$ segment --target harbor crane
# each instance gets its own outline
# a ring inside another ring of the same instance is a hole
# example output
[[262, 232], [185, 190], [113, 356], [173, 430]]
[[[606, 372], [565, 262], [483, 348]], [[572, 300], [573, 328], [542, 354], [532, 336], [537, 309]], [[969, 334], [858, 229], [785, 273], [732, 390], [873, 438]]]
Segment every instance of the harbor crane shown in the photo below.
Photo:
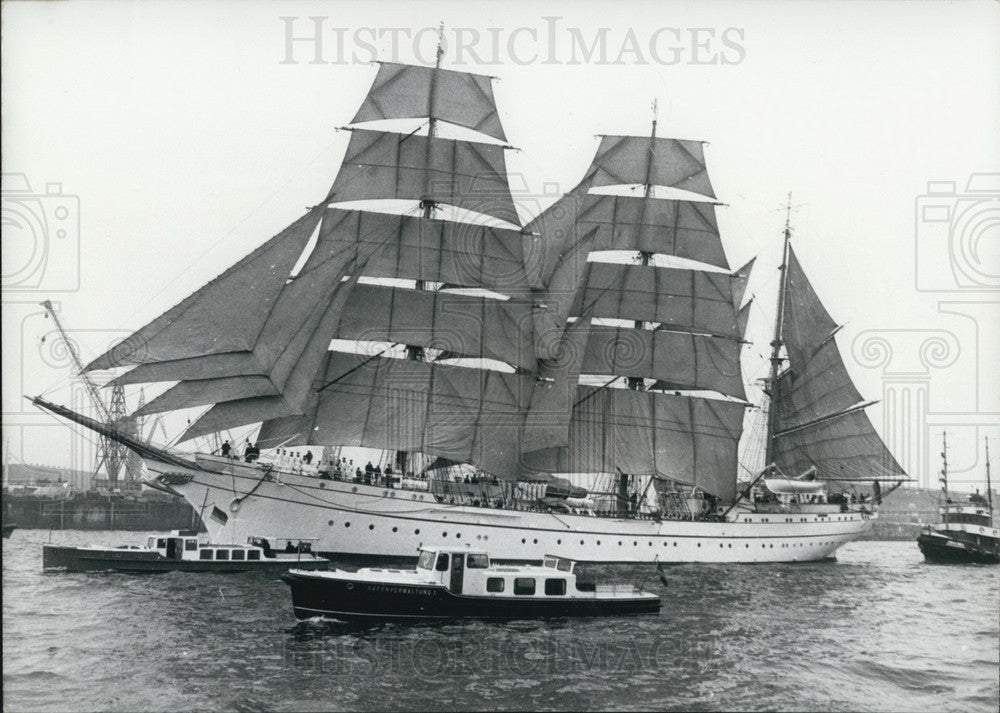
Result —
[[[121, 426], [128, 424], [129, 420], [123, 387], [118, 384], [113, 385], [111, 394], [110, 403], [105, 403], [99, 387], [85, 369], [74, 342], [69, 336], [62, 322], [50, 301], [46, 300], [40, 304], [45, 308], [47, 315], [53, 322], [64, 343], [72, 361], [77, 377], [84, 388], [101, 421], [109, 425]], [[102, 435], [98, 444], [97, 460], [95, 472], [99, 472], [103, 468], [107, 474], [109, 487], [113, 491], [118, 485], [119, 476], [127, 461], [129, 452], [125, 446]]]

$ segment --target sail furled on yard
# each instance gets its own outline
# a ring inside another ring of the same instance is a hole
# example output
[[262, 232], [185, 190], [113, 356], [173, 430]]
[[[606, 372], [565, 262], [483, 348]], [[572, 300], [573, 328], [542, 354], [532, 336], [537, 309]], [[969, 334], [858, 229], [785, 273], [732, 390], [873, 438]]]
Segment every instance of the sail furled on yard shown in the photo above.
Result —
[[848, 374], [834, 337], [838, 327], [818, 298], [793, 250], [789, 247], [782, 336], [790, 364], [772, 387], [771, 408], [775, 409], [773, 444], [775, 462], [784, 472], [795, 475], [814, 465], [823, 478], [867, 480], [902, 476], [904, 471], [880, 439], [863, 409], [866, 404]]
[[387, 119], [427, 118], [444, 121], [470, 129], [502, 141], [506, 140], [494, 100], [491, 77], [437, 68], [383, 62], [365, 99], [351, 123], [358, 123]]

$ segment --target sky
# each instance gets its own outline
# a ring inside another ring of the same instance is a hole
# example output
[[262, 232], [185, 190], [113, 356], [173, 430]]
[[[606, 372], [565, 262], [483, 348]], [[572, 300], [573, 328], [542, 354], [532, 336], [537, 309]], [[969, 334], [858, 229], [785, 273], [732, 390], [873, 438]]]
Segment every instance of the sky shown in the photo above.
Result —
[[949, 467], [959, 488], [983, 481], [983, 437], [1000, 440], [1000, 46], [1000, 3], [788, 2], [364, 3], [80, 2], [4, 4], [2, 25], [3, 283], [3, 420], [10, 454], [19, 461], [86, 467], [94, 455], [87, 438], [35, 411], [20, 395], [42, 393], [64, 403], [81, 397], [39, 302], [51, 299], [86, 361], [173, 305], [288, 224], [325, 194], [340, 165], [349, 134], [336, 130], [351, 120], [376, 72], [372, 59], [432, 63], [438, 23], [445, 23], [445, 67], [497, 76], [495, 96], [509, 141], [508, 167], [526, 221], [578, 181], [597, 147], [596, 134], [648, 134], [653, 99], [658, 103], [658, 135], [707, 141], [706, 160], [718, 198], [721, 234], [733, 267], [760, 255], [749, 293], [757, 296], [763, 322], [772, 318], [777, 263], [789, 192], [795, 252], [834, 319], [845, 325], [837, 339], [861, 394], [881, 402], [868, 413], [896, 456], [919, 482], [935, 479], [942, 431], [949, 431]]

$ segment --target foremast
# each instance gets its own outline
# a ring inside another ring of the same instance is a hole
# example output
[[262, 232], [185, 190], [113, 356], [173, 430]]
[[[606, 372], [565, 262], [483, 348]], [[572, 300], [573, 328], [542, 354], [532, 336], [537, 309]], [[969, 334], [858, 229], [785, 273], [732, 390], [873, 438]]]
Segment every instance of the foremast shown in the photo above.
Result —
[[[533, 284], [524, 265], [524, 238], [508, 182], [504, 152], [509, 149], [493, 97], [491, 77], [440, 69], [440, 51], [434, 68], [381, 62], [371, 88], [353, 120], [344, 161], [326, 197], [305, 215], [231, 268], [88, 366], [90, 370], [133, 366], [117, 383], [178, 382], [144, 407], [144, 413], [210, 406], [182, 435], [182, 440], [261, 422], [258, 446], [341, 445], [426, 454], [476, 466], [508, 480], [517, 478], [520, 428], [537, 371], [529, 300]], [[436, 134], [442, 123], [476, 132], [475, 140], [445, 138]], [[399, 130], [399, 121], [423, 120], [416, 130]], [[392, 120], [392, 130], [368, 125]], [[398, 201], [413, 207], [399, 213]]]

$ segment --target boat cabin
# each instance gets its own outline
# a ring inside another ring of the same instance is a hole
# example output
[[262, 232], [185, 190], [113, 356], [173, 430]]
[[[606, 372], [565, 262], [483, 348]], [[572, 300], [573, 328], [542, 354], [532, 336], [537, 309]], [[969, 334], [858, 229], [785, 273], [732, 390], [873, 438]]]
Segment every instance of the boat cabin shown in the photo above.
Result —
[[249, 537], [247, 545], [202, 543], [195, 531], [177, 530], [168, 535], [148, 536], [145, 549], [156, 551], [168, 560], [231, 561], [255, 561], [272, 558], [278, 553], [287, 554], [311, 554], [311, 543], [305, 540], [297, 542], [289, 540], [283, 549], [272, 552], [268, 538]]
[[451, 593], [477, 596], [524, 597], [546, 598], [563, 596], [578, 591], [594, 591], [585, 584], [581, 590], [577, 585], [574, 561], [553, 555], [545, 555], [542, 566], [505, 566], [493, 565], [485, 551], [458, 547], [421, 548], [417, 566], [417, 574], [446, 586]]
[[965, 524], [992, 527], [992, 518], [988, 507], [971, 502], [960, 504], [951, 504], [947, 506], [941, 506], [939, 510], [944, 524]]

